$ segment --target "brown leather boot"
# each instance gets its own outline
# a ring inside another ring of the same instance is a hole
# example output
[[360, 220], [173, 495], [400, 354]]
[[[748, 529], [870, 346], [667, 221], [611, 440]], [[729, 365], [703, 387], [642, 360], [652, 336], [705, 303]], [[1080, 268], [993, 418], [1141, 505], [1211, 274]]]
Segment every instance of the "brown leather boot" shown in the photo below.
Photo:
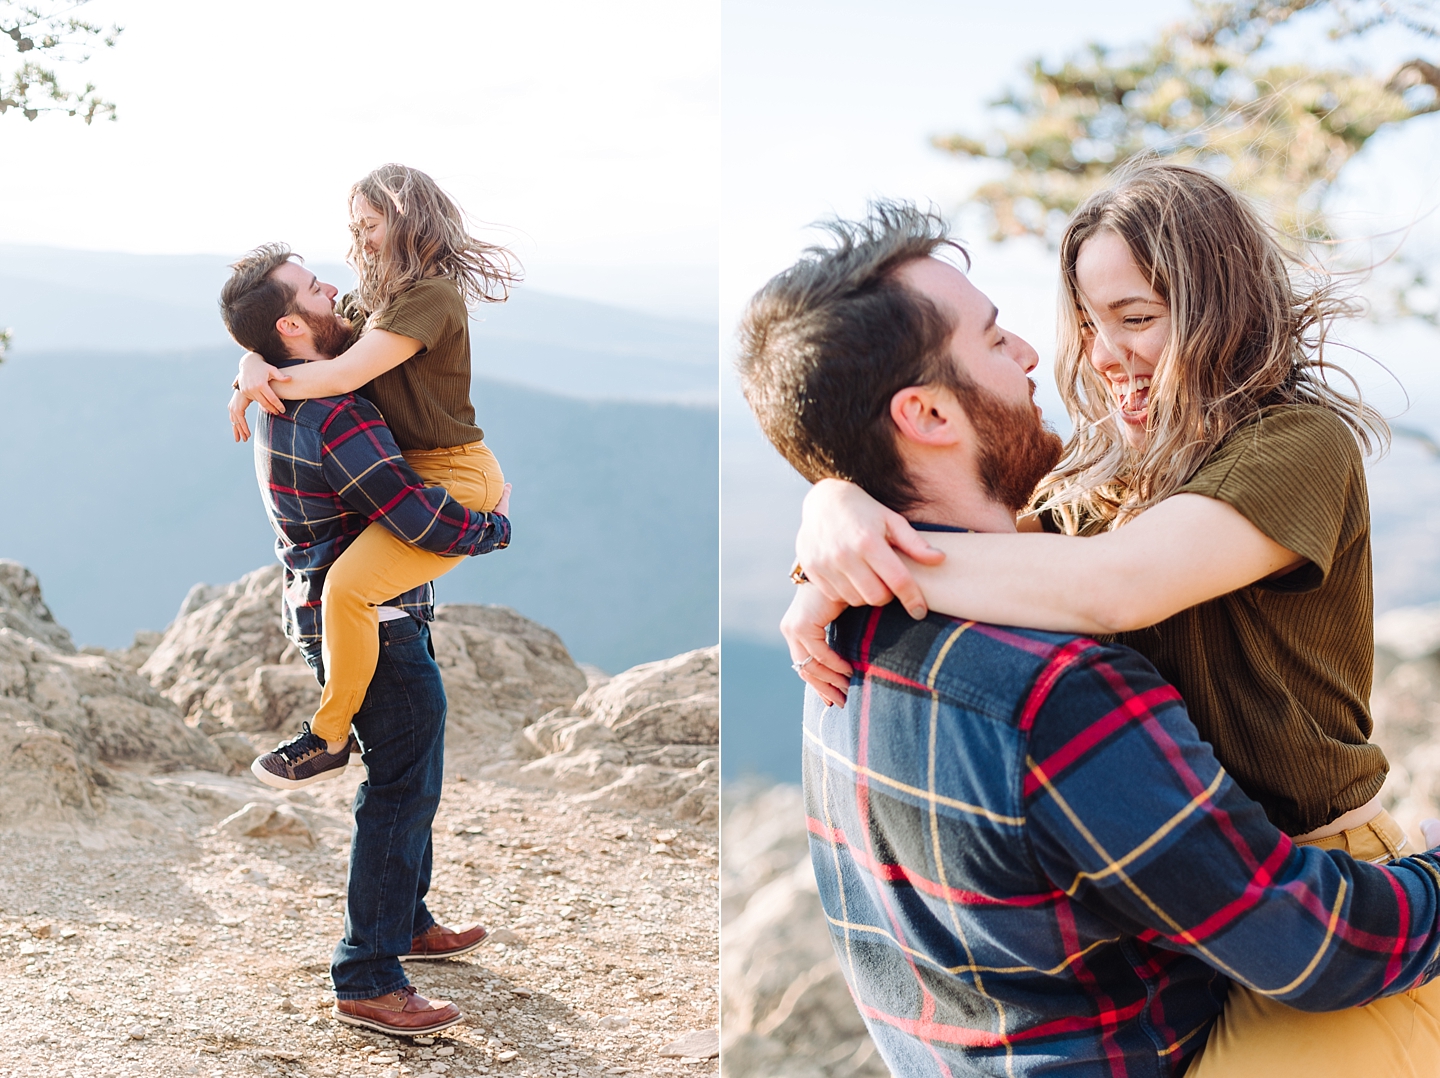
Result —
[[471, 952], [480, 946], [489, 936], [488, 929], [478, 924], [453, 930], [436, 923], [412, 940], [410, 953], [400, 956], [401, 960], [429, 960], [449, 958]]
[[450, 1001], [436, 1000], [432, 1001], [420, 996], [414, 986], [408, 986], [386, 995], [364, 1000], [337, 1000], [332, 1011], [333, 1016], [342, 1022], [394, 1035], [419, 1035], [433, 1033], [456, 1024], [463, 1019], [457, 1006]]

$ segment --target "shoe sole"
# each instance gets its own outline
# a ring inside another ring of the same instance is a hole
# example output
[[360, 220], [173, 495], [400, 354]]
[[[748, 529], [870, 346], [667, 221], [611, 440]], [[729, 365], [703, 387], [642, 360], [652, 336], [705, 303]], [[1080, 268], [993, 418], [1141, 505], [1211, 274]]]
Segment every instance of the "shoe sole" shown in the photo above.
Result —
[[349, 1025], [366, 1028], [394, 1036], [426, 1036], [455, 1025], [464, 1020], [462, 1015], [423, 1027], [398, 1028], [381, 1022], [342, 1012], [337, 1006], [333, 1006], [331, 1011], [332, 1017], [341, 1022]]
[[276, 775], [261, 766], [258, 757], [250, 766], [251, 773], [262, 783], [272, 788], [284, 790], [296, 789], [340, 775], [349, 767], [358, 763], [358, 758], [353, 755], [347, 760], [347, 766], [332, 768], [305, 779], [291, 779]]
[[459, 956], [473, 952], [490, 940], [489, 932], [478, 940], [464, 947], [444, 952], [431, 952], [411, 954], [398, 956], [400, 961], [423, 960], [441, 960]]

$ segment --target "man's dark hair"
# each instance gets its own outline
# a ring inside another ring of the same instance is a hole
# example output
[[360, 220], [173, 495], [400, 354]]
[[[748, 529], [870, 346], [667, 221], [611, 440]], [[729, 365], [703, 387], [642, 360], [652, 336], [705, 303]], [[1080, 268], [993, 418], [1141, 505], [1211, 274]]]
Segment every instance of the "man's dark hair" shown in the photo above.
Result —
[[273, 362], [289, 357], [289, 351], [275, 324], [283, 316], [296, 313], [295, 290], [273, 276], [273, 271], [294, 257], [289, 247], [282, 243], [266, 243], [254, 249], [230, 267], [234, 271], [222, 289], [220, 299], [221, 313], [225, 326], [237, 343]]
[[907, 202], [872, 202], [865, 221], [830, 220], [822, 223], [834, 242], [808, 248], [800, 262], [770, 280], [750, 301], [741, 322], [738, 368], [744, 394], [768, 439], [808, 481], [831, 477], [852, 481], [882, 503], [901, 513], [918, 504], [919, 496], [903, 466], [890, 413], [890, 401], [897, 391], [912, 385], [938, 385], [962, 395], [969, 388], [944, 349], [953, 328], [931, 301], [902, 284], [895, 271], [948, 246], [970, 262], [936, 209], [922, 210]]

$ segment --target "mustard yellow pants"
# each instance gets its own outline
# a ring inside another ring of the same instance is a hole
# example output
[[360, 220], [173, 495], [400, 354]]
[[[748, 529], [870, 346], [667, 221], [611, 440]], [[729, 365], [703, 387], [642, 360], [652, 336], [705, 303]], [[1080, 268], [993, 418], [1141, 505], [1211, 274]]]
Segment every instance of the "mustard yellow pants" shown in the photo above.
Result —
[[[371, 523], [329, 568], [322, 592], [322, 654], [326, 678], [320, 705], [311, 723], [312, 732], [332, 742], [347, 738], [353, 716], [362, 704], [378, 662], [378, 606], [455, 568], [464, 558], [435, 554], [404, 542], [379, 523]], [[471, 510], [489, 512], [501, 498], [505, 480], [497, 460], [482, 441], [452, 448], [405, 452], [403, 457], [428, 486], [443, 486], [452, 497]]]
[[[1440, 983], [1439, 979], [1420, 988], [1379, 999], [1367, 1005], [1336, 1012], [1310, 1013], [1296, 1010], [1235, 983], [1231, 987], [1224, 1010], [1185, 1078], [1426, 1078], [1440, 1077]], [[1342, 834], [1300, 843], [1325, 849], [1344, 849], [1357, 859], [1382, 863], [1407, 854], [1405, 833], [1384, 811], [1369, 822]]]

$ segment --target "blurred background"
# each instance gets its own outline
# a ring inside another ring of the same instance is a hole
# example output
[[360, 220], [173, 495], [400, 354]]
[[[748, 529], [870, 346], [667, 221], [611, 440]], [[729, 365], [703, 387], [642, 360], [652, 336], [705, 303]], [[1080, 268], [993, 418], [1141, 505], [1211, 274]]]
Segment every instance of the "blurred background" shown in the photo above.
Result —
[[1368, 313], [1343, 327], [1330, 352], [1392, 423], [1397, 437], [1389, 454], [1369, 461], [1377, 622], [1376, 738], [1392, 761], [1386, 804], [1407, 819], [1440, 797], [1440, 608], [1425, 606], [1440, 598], [1440, 212], [1440, 57], [1436, 5], [1428, 0], [1257, 0], [1242, 4], [1128, 0], [1010, 5], [908, 0], [879, 7], [850, 0], [725, 0], [723, 20], [720, 326], [722, 347], [722, 888], [723, 1070], [737, 1078], [829, 1078], [886, 1073], [848, 996], [815, 893], [799, 789], [802, 691], [776, 627], [793, 591], [787, 578], [805, 485], [762, 438], [739, 392], [733, 370], [735, 326], [748, 297], [820, 237], [807, 226], [828, 215], [861, 216], [870, 197], [908, 198], [943, 209], [973, 256], [972, 281], [998, 304], [1002, 323], [1038, 348], [1037, 400], [1061, 434], [1070, 433], [1051, 370], [1058, 265], [1053, 247], [1071, 210], [1125, 160], [1146, 151], [1200, 163], [1252, 195], [1267, 218], [1348, 279]]
[[264, 240], [287, 241], [321, 277], [345, 289], [349, 185], [380, 163], [398, 160], [430, 172], [474, 219], [477, 235], [512, 247], [528, 271], [510, 303], [475, 310], [472, 330], [477, 418], [515, 487], [513, 547], [463, 564], [437, 587], [440, 601], [501, 602], [559, 631], [576, 658], [611, 672], [717, 641], [717, 306], [719, 4], [715, 0], [499, 3], [256, 0], [241, 6], [131, 0], [29, 4], [47, 20], [26, 22], [26, 5], [0, 0], [0, 28], [25, 27], [0, 42], [0, 327], [11, 331], [0, 384], [0, 554], [36, 571], [56, 616], [82, 644], [124, 647], [137, 629], [163, 629], [195, 582], [224, 583], [273, 560], [273, 536], [263, 515], [249, 446], [232, 445], [224, 408], [238, 352], [221, 327], [215, 302], [229, 262]]

